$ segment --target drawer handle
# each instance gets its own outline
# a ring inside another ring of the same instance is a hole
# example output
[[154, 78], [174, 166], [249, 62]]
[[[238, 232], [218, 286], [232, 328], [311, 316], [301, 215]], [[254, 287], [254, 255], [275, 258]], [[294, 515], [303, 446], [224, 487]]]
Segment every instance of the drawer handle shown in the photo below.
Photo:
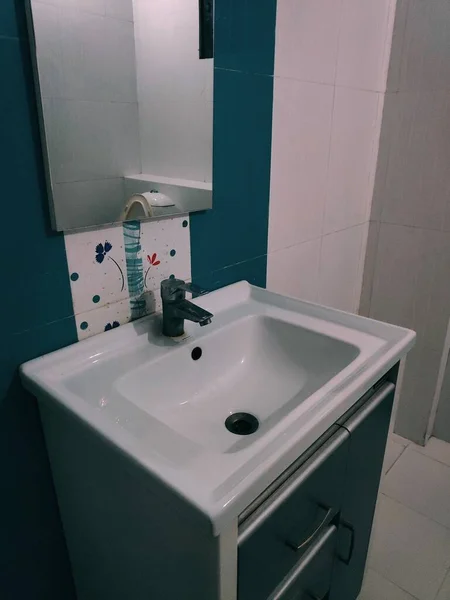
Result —
[[312, 541], [321, 531], [327, 524], [330, 517], [333, 513], [333, 508], [318, 504], [319, 507], [326, 511], [325, 516], [312, 533], [299, 544], [296, 544], [288, 540], [284, 543], [296, 552], [304, 548], [309, 545]]
[[349, 523], [341, 520], [339, 524], [340, 526], [349, 531], [351, 536], [350, 541], [350, 545], [348, 554], [345, 558], [339, 555], [338, 554], [338, 559], [342, 562], [348, 567], [351, 562], [354, 550], [355, 542], [355, 530], [353, 526]]

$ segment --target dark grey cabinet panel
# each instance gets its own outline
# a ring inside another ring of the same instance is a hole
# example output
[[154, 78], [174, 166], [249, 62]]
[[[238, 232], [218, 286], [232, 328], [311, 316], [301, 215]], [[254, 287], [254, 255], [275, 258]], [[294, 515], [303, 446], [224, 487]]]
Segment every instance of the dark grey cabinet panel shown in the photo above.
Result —
[[281, 584], [270, 597], [269, 600], [323, 600], [326, 598], [330, 588], [333, 562], [335, 557], [335, 550], [337, 534], [337, 530], [336, 525], [331, 524], [318, 538], [316, 542], [307, 550], [299, 562], [289, 575]]
[[346, 479], [345, 494], [343, 499], [338, 536], [337, 559], [334, 565], [330, 600], [355, 600], [358, 596], [362, 584], [382, 468], [395, 388], [394, 383], [385, 383], [369, 400], [346, 421], [342, 425], [350, 434], [350, 449]]
[[[239, 532], [238, 565], [238, 600], [266, 600], [286, 577], [290, 576], [303, 556], [337, 517], [341, 509], [348, 458], [349, 436], [348, 432], [341, 428], [260, 506], [242, 525]], [[331, 577], [331, 562], [329, 573]]]

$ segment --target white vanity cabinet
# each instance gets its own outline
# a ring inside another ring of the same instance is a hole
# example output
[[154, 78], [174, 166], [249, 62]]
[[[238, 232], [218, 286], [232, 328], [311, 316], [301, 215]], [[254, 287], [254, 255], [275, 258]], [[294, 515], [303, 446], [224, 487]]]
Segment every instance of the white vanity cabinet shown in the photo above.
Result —
[[[38, 399], [60, 511], [79, 600], [352, 600], [357, 598], [363, 578], [399, 363], [414, 343], [415, 332], [283, 296], [239, 282], [194, 301], [215, 317], [206, 329], [187, 324], [188, 338], [176, 342], [161, 335], [160, 314], [150, 316], [27, 363], [20, 368], [24, 384]], [[229, 418], [244, 414], [260, 426], [250, 431], [229, 429]]]
[[79, 600], [320, 600], [356, 600], [362, 583], [398, 368], [394, 368], [264, 491], [218, 536], [214, 536], [210, 522], [203, 514], [99, 436], [93, 436], [87, 425], [56, 405], [43, 403], [41, 411], [59, 503]]

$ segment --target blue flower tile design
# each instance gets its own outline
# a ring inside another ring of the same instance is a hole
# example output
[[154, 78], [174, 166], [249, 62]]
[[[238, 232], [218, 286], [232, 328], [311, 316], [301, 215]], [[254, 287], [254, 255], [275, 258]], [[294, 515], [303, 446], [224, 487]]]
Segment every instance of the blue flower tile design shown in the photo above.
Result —
[[107, 253], [112, 249], [112, 245], [107, 241], [105, 241], [105, 244], [99, 243], [96, 247], [95, 252], [96, 250], [96, 261], [100, 264], [102, 263]]
[[65, 238], [69, 269], [68, 274], [71, 287], [79, 339], [84, 339], [100, 332], [113, 330], [132, 320], [161, 309], [159, 290], [160, 281], [165, 278], [179, 276], [183, 279], [191, 279], [189, 217], [166, 218], [161, 228], [161, 222], [130, 222], [111, 227], [107, 230], [86, 230]]
[[[95, 259], [98, 264], [102, 264], [106, 256], [112, 249], [112, 244], [106, 240], [104, 244], [100, 243], [96, 246], [95, 250], [96, 256], [95, 254]], [[121, 293], [124, 289], [125, 283], [125, 278], [122, 270], [120, 266], [117, 262], [112, 256], [106, 257], [113, 262], [119, 270], [121, 278]]]

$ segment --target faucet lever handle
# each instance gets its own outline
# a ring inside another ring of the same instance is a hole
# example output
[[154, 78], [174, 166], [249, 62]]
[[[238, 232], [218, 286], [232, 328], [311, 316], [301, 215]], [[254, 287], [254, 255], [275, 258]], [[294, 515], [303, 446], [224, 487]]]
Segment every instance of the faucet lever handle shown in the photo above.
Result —
[[161, 294], [163, 301], [165, 300], [169, 301], [179, 299], [179, 294], [177, 297], [177, 292], [188, 292], [193, 294], [196, 296], [200, 296], [206, 294], [208, 290], [205, 290], [196, 285], [191, 283], [187, 283], [180, 279], [167, 279], [161, 282]]
[[197, 285], [192, 283], [188, 283], [184, 282], [183, 284], [177, 286], [177, 288], [183, 290], [183, 291], [191, 293], [196, 297], [204, 295], [208, 293], [208, 290], [204, 289]]

